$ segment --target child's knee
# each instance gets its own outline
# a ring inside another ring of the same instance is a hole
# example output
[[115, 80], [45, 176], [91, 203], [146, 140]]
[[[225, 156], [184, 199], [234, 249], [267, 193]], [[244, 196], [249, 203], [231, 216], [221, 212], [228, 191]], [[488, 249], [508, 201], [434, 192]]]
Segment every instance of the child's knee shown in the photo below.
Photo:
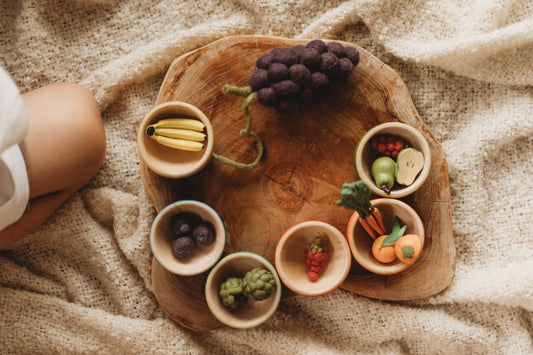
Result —
[[70, 128], [75, 135], [79, 138], [78, 142], [80, 155], [79, 160], [87, 179], [90, 179], [99, 169], [104, 159], [106, 147], [106, 140], [105, 133], [101, 116], [97, 103], [93, 95], [88, 89], [81, 85], [73, 83], [64, 83], [62, 88], [67, 96], [66, 105], [67, 120], [71, 120]]

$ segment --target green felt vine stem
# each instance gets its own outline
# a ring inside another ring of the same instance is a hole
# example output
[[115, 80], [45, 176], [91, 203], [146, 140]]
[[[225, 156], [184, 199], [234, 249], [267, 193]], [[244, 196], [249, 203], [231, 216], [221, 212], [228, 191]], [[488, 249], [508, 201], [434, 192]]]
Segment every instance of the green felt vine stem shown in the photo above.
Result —
[[251, 117], [248, 106], [257, 97], [257, 93], [252, 91], [251, 87], [248, 86], [244, 87], [239, 87], [227, 84], [223, 86], [222, 91], [225, 94], [232, 94], [236, 96], [246, 97], [242, 106], [244, 115], [246, 119], [246, 128], [240, 131], [240, 135], [244, 137], [249, 137], [255, 139], [257, 150], [257, 154], [256, 158], [253, 162], [246, 164], [237, 162], [229, 158], [213, 153], [212, 154], [213, 159], [234, 167], [244, 169], [249, 169], [255, 167], [259, 162], [263, 153], [264, 147], [260, 138], [255, 133], [251, 131]]
[[250, 86], [240, 87], [232, 85], [227, 84], [223, 86], [222, 91], [225, 94], [232, 94], [232, 95], [245, 97], [249, 96], [252, 92], [252, 90]]

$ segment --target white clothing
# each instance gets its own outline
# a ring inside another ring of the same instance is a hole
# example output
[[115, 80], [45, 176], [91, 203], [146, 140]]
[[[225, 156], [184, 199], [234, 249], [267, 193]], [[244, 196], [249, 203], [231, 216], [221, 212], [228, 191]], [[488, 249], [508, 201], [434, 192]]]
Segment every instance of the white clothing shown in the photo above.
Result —
[[21, 151], [19, 145], [24, 139], [28, 130], [28, 124], [26, 111], [19, 91], [16, 85], [11, 78], [1, 66], [0, 68], [0, 230], [2, 230], [19, 219], [25, 211], [29, 198], [29, 181], [25, 162]]

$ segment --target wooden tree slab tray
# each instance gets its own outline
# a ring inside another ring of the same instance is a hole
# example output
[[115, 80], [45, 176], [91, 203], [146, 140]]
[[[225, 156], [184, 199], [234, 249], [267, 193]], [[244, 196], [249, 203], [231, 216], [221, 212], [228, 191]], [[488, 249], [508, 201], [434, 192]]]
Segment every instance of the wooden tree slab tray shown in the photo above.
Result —
[[[447, 165], [443, 151], [433, 135], [420, 119], [406, 86], [398, 74], [367, 51], [353, 44], [343, 42], [360, 50], [360, 62], [349, 79], [342, 85], [333, 88], [321, 102], [293, 114], [281, 114], [254, 101], [249, 106], [252, 117], [252, 130], [260, 136], [265, 146], [264, 156], [255, 168], [248, 170], [234, 168], [212, 159], [204, 169], [196, 175], [182, 179], [166, 179], [152, 172], [141, 162], [141, 175], [146, 190], [157, 212], [171, 202], [183, 199], [193, 199], [205, 202], [218, 211], [226, 226], [229, 238], [225, 253], [242, 250], [259, 253], [274, 263], [275, 247], [283, 232], [293, 225], [306, 220], [319, 220], [332, 224], [345, 234], [351, 212], [335, 205], [342, 183], [358, 180], [353, 165], [354, 149], [361, 136], [375, 125], [390, 121], [400, 121], [416, 127], [427, 139], [432, 151], [432, 164], [430, 176], [422, 188], [404, 200], [418, 212], [426, 227], [426, 240], [421, 260], [404, 272], [389, 277], [368, 273], [353, 260], [351, 272], [341, 288], [360, 295], [381, 300], [400, 301], [429, 297], [443, 291], [452, 280], [455, 270], [455, 250], [452, 229], [450, 191]], [[247, 125], [242, 112], [243, 98], [221, 93], [224, 83], [245, 86], [259, 56], [275, 47], [305, 44], [309, 41], [266, 36], [236, 36], [224, 38], [179, 57], [170, 66], [162, 84], [155, 105], [170, 101], [184, 101], [201, 109], [212, 122], [215, 138], [214, 152], [244, 163], [252, 162], [256, 156], [255, 141], [241, 137], [239, 131]], [[223, 326], [210, 312], [205, 300], [204, 287], [207, 274], [185, 277], [170, 274], [154, 260], [152, 270], [152, 281], [157, 299], [169, 316], [183, 326], [196, 331], [206, 331]], [[283, 300], [292, 295], [284, 287]]]

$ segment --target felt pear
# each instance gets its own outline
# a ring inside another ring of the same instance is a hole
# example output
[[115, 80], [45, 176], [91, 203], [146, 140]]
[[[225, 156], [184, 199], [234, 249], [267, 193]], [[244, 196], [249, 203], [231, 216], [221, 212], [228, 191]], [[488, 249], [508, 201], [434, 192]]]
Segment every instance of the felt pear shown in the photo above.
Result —
[[396, 177], [396, 181], [400, 184], [406, 186], [411, 185], [424, 166], [424, 158], [423, 153], [413, 148], [406, 148], [399, 152], [397, 158]]
[[376, 159], [373, 163], [371, 167], [371, 173], [378, 188], [383, 190], [388, 193], [390, 193], [390, 191], [394, 185], [395, 181], [396, 169], [396, 162], [391, 158], [387, 156], [383, 156]]

